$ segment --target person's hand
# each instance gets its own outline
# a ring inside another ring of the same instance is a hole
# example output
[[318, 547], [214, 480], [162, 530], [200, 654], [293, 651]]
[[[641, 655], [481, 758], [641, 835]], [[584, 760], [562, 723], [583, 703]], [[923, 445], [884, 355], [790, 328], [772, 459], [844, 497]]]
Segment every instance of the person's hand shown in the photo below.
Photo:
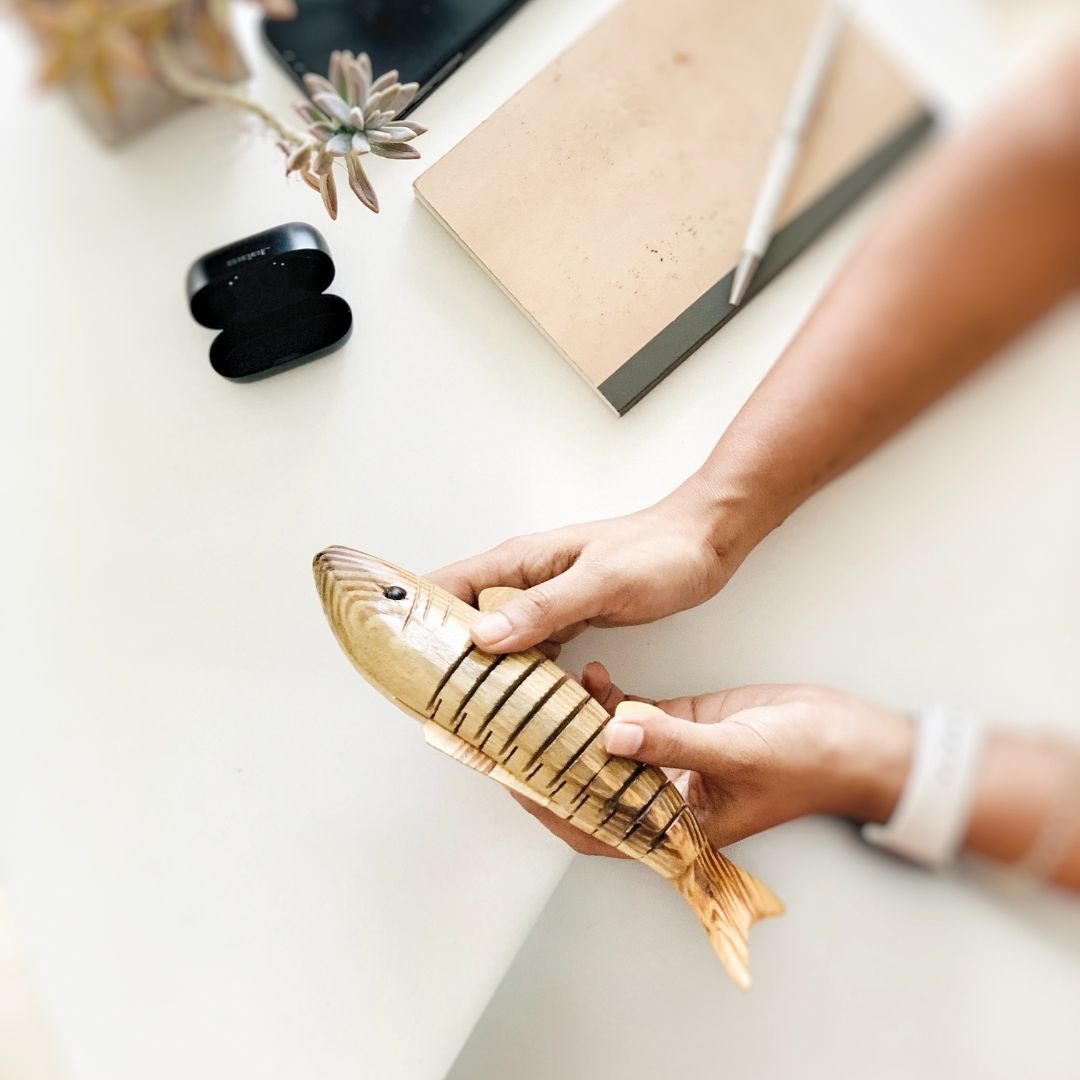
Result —
[[[814, 813], [838, 814], [862, 822], [888, 820], [907, 775], [913, 737], [911, 722], [905, 715], [825, 687], [789, 685], [757, 685], [656, 702], [628, 697], [612, 684], [604, 666], [594, 662], [586, 668], [581, 683], [613, 716], [603, 734], [608, 752], [662, 767], [684, 794], [712, 843], [719, 848], [791, 819]], [[526, 799], [517, 800], [574, 849], [585, 854], [618, 855], [616, 851]]]
[[706, 499], [687, 485], [655, 506], [633, 514], [511, 539], [485, 553], [451, 565], [429, 575], [431, 580], [471, 604], [488, 587], [506, 586], [527, 590], [476, 622], [471, 635], [478, 646], [492, 652], [520, 651], [537, 644], [550, 657], [588, 625], [613, 626], [646, 623], [705, 602], [722, 588], [759, 537], [741, 536], [738, 542], [720, 539], [716, 512], [708, 508]]

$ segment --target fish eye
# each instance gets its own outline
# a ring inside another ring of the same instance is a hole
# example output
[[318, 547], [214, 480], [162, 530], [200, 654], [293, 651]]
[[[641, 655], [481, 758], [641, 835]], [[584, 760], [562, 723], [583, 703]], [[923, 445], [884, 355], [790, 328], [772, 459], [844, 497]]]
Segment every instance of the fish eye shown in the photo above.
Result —
[[401, 600], [406, 598], [407, 594], [406, 590], [400, 586], [396, 585], [392, 585], [387, 587], [384, 591], [384, 595], [387, 599], [394, 600]]

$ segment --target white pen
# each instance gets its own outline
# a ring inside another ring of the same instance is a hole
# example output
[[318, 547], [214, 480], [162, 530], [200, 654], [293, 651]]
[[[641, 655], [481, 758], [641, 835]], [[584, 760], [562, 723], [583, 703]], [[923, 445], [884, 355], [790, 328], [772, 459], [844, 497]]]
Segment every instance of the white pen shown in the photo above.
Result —
[[829, 0], [810, 41], [787, 101], [780, 131], [774, 143], [746, 236], [741, 257], [735, 273], [729, 299], [730, 305], [738, 305], [745, 296], [751, 281], [768, 248], [774, 224], [798, 162], [804, 137], [845, 20], [846, 10], [841, 0]]

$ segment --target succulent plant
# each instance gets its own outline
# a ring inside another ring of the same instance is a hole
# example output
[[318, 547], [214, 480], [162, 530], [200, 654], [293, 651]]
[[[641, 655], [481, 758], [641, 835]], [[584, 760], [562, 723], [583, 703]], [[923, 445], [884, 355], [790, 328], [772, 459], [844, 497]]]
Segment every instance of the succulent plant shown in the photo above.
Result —
[[[319, 191], [331, 219], [337, 217], [338, 201], [333, 165], [342, 158], [351, 190], [363, 204], [377, 214], [380, 202], [360, 160], [368, 153], [392, 159], [414, 159], [420, 156], [410, 142], [427, 130], [418, 123], [397, 118], [417, 95], [418, 83], [401, 83], [397, 70], [374, 79], [370, 56], [343, 51], [332, 52], [327, 78], [310, 73], [304, 78], [308, 98], [293, 105], [308, 127], [302, 134], [283, 123], [272, 111], [222, 79], [205, 78], [189, 69], [178, 45], [194, 36], [213, 65], [225, 76], [234, 59], [227, 16], [229, 0], [15, 0], [41, 39], [47, 51], [42, 80], [45, 84], [87, 79], [108, 106], [118, 105], [117, 76], [122, 74], [154, 78], [177, 94], [197, 100], [217, 101], [256, 115], [276, 136], [287, 158], [286, 173], [297, 172], [308, 185]], [[270, 18], [288, 18], [296, 13], [295, 0], [258, 0]]]
[[[218, 72], [227, 72], [233, 60], [234, 48], [228, 22], [228, 0], [17, 0], [17, 5], [43, 43], [46, 53], [40, 77], [45, 86], [76, 80], [87, 80], [107, 106], [117, 105], [116, 79], [122, 74], [145, 78], [155, 75], [154, 48], [171, 33], [189, 33], [195, 37]], [[269, 18], [290, 19], [296, 12], [294, 0], [259, 0]]]
[[117, 102], [116, 77], [123, 73], [144, 78], [152, 72], [148, 49], [169, 30], [172, 0], [40, 0], [23, 5], [23, 12], [45, 47], [46, 53], [40, 76], [42, 84], [49, 86], [72, 80], [86, 79], [106, 105], [113, 106]]
[[421, 155], [410, 143], [427, 130], [421, 124], [395, 118], [416, 97], [418, 83], [401, 83], [396, 69], [374, 79], [371, 62], [366, 52], [356, 56], [348, 51], [333, 51], [327, 78], [311, 73], [303, 78], [309, 98], [293, 106], [307, 125], [308, 138], [297, 147], [286, 146], [288, 173], [297, 172], [312, 187], [319, 191], [330, 218], [337, 218], [337, 194], [333, 168], [336, 158], [344, 159], [351, 190], [364, 205], [377, 214], [379, 207], [377, 195], [361, 164], [362, 157], [369, 153], [392, 159], [415, 159]]

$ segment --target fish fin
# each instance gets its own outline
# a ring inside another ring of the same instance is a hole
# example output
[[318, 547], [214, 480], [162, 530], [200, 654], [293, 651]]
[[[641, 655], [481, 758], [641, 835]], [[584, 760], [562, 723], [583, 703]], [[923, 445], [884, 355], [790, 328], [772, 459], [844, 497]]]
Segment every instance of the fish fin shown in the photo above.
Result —
[[425, 741], [431, 746], [475, 770], [489, 776], [510, 790], [565, 818], [569, 816], [569, 812], [533, 790], [508, 770], [467, 742], [441, 726], [437, 722], [429, 720], [423, 724]]
[[507, 789], [528, 799], [542, 807], [551, 810], [559, 816], [565, 818], [569, 816], [568, 812], [550, 800], [531, 789], [522, 781], [500, 765], [496, 765], [489, 775], [493, 778], [504, 785]]
[[751, 874], [737, 866], [706, 843], [694, 862], [673, 882], [686, 899], [706, 930], [714, 950], [732, 979], [745, 991], [750, 985], [748, 942], [749, 929], [760, 919], [783, 913], [783, 905], [769, 889]]
[[502, 586], [494, 586], [481, 591], [478, 597], [478, 607], [481, 612], [486, 612], [496, 610], [515, 597], [521, 594], [523, 590]]
[[442, 727], [435, 721], [427, 720], [423, 725], [424, 738], [429, 745], [471, 768], [489, 776], [497, 766], [495, 761], [464, 740]]

